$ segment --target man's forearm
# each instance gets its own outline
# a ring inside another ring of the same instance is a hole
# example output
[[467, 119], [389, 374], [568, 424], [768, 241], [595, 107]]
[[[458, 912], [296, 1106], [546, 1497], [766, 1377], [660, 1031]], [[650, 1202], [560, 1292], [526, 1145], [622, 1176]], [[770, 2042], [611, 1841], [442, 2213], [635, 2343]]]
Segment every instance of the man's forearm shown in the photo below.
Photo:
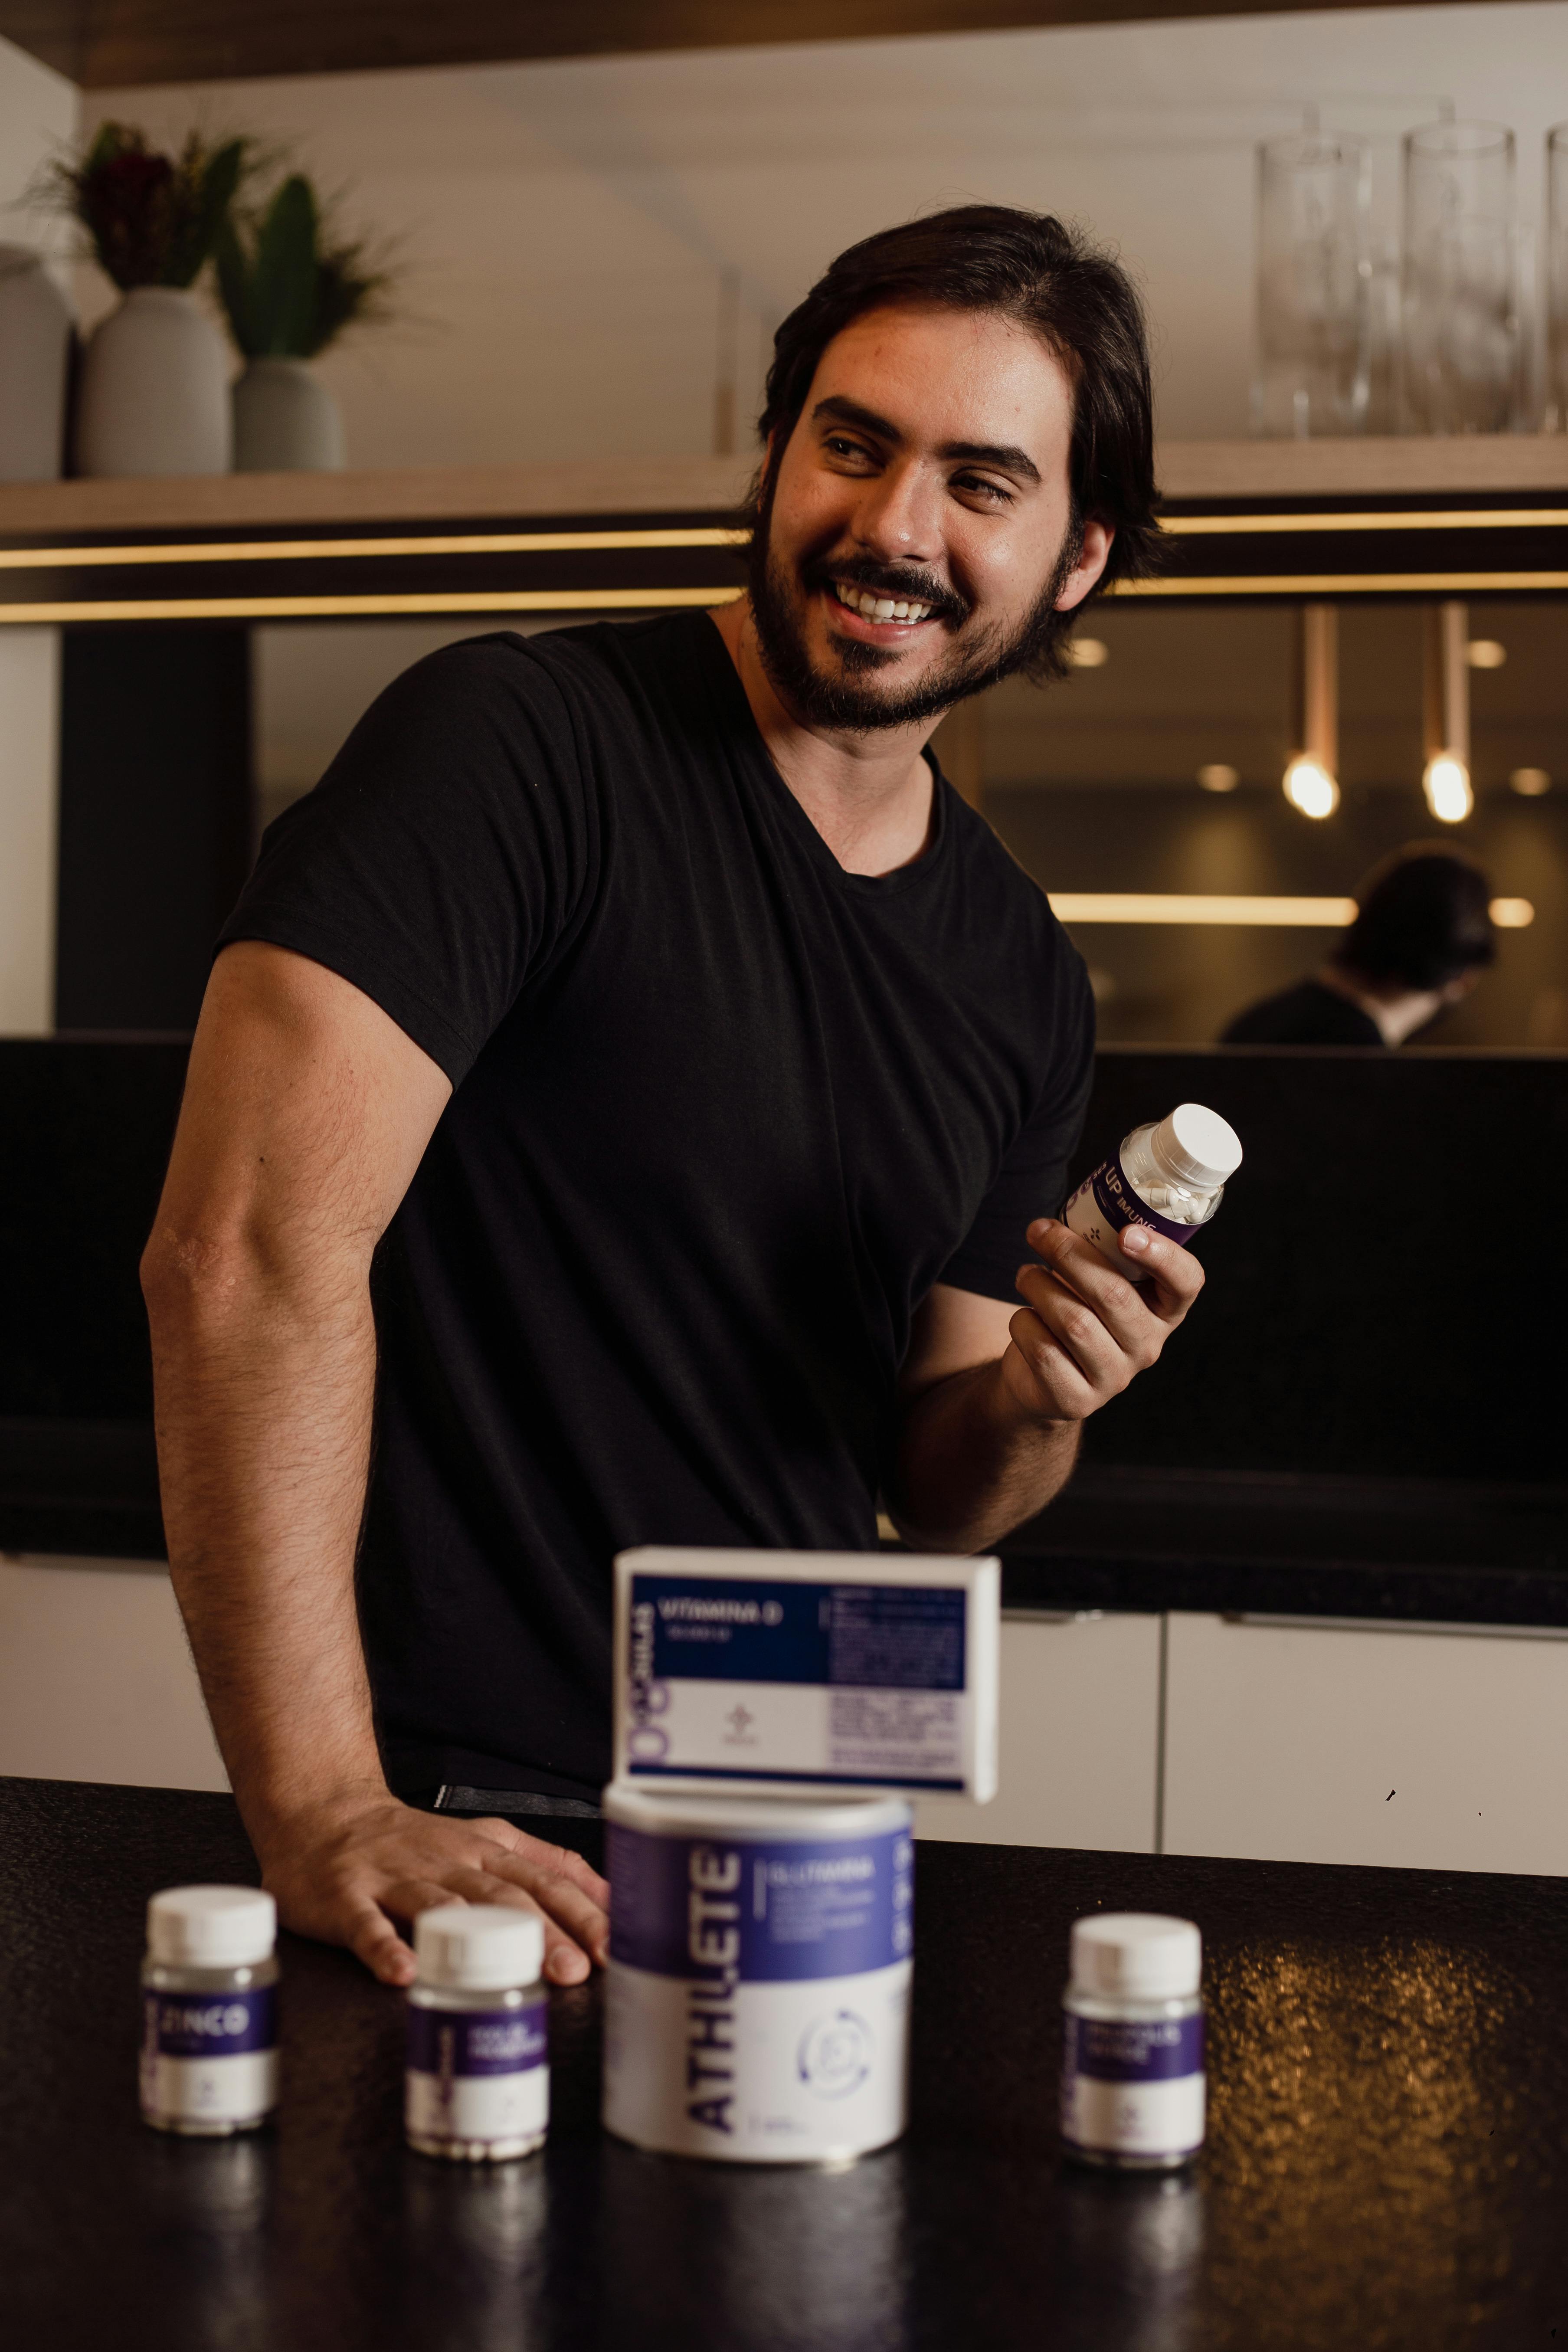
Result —
[[1067, 1481], [1077, 1455], [1080, 1426], [1075, 1422], [1046, 1422], [1021, 1414], [1004, 1383], [1000, 1363], [989, 1363], [952, 1374], [913, 1401], [904, 1413], [896, 1479], [887, 1498], [895, 1522], [910, 1542], [936, 1550], [983, 1550], [1046, 1506]]
[[172, 1576], [218, 1739], [247, 1824], [257, 1840], [313, 1805], [382, 1786], [354, 1599], [354, 1560], [368, 1464], [375, 1370], [375, 1337], [364, 1275], [346, 1267], [331, 1283], [300, 1281], [240, 1244], [220, 1265], [197, 1265], [155, 1235], [143, 1272], [153, 1332], [161, 1483]]

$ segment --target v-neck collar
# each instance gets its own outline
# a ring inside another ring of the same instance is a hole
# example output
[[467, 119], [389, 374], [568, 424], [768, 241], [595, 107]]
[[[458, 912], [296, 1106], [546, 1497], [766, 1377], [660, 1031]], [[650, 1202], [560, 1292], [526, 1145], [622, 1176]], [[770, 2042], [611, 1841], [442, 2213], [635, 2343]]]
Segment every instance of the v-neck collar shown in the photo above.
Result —
[[931, 836], [920, 857], [880, 877], [851, 873], [842, 866], [787, 783], [767, 749], [734, 661], [710, 614], [698, 614], [708, 640], [699, 658], [708, 670], [727, 730], [743, 766], [781, 809], [804, 850], [825, 875], [849, 895], [887, 898], [928, 881], [945, 857], [951, 829], [945, 801], [951, 789], [929, 745], [922, 753], [932, 777]]

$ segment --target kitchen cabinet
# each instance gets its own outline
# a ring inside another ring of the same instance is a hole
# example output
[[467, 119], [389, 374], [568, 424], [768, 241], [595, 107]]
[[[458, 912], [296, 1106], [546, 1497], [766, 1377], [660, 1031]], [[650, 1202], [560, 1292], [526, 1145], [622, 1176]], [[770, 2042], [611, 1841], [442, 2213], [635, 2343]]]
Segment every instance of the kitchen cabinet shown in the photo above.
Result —
[[1167, 1618], [1163, 1845], [1165, 1853], [1568, 1875], [1568, 1634], [1550, 1632], [1403, 1626], [1367, 1622], [1282, 1622], [1183, 1613]]
[[1000, 1678], [1000, 1788], [992, 1803], [977, 1808], [955, 1799], [922, 1799], [916, 1807], [918, 1836], [988, 1843], [1155, 1852], [1163, 1618], [1156, 1614], [1005, 1613], [1002, 1628]]

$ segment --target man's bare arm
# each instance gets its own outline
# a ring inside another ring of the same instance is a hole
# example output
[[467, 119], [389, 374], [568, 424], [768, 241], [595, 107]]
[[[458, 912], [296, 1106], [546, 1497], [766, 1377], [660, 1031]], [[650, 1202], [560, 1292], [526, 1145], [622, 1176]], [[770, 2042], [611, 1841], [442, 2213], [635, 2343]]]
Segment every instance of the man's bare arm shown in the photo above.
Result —
[[1083, 1421], [1154, 1361], [1203, 1286], [1203, 1270], [1187, 1252], [1133, 1225], [1121, 1237], [1131, 1280], [1115, 1273], [1089, 1243], [1055, 1220], [1040, 1220], [1029, 1227], [1027, 1240], [1042, 1263], [1020, 1268], [1017, 1287], [1028, 1304], [1022, 1308], [937, 1284], [920, 1310], [901, 1382], [903, 1404], [897, 1473], [887, 1502], [905, 1538], [925, 1549], [981, 1551], [1046, 1506], [1065, 1484], [1075, 1463]]
[[203, 1003], [169, 1174], [142, 1269], [153, 1337], [160, 1473], [172, 1574], [223, 1755], [248, 1831], [288, 1927], [349, 1946], [386, 1981], [407, 1981], [413, 1957], [394, 1924], [440, 1900], [538, 1902], [546, 1914], [548, 1969], [562, 1981], [580, 1977], [605, 1945], [605, 1885], [581, 1860], [494, 1821], [469, 1822], [421, 1814], [390, 1795], [378, 1759], [354, 1600], [354, 1559], [369, 1464], [376, 1359], [369, 1284], [372, 1256], [414, 1173], [451, 1090], [444, 1074], [366, 995], [318, 964], [263, 943], [238, 943], [218, 958]]

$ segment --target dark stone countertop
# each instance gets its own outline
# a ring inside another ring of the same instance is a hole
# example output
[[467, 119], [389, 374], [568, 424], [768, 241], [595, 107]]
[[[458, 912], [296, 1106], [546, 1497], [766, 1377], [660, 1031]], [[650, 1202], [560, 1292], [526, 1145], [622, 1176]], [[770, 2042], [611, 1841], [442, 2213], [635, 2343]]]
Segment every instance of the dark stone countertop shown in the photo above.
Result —
[[[905, 2143], [841, 2173], [722, 2168], [638, 2155], [597, 2129], [597, 1990], [552, 1996], [555, 2125], [543, 2157], [474, 2173], [410, 2155], [399, 2137], [401, 2002], [340, 1953], [286, 1938], [284, 2103], [275, 2129], [227, 2144], [165, 2140], [135, 2116], [136, 1976], [146, 1895], [178, 1880], [255, 1877], [232, 1802], [216, 1796], [1, 1781], [0, 2338], [121, 2352], [1511, 2352], [1568, 2340], [1568, 2032], [1561, 2014], [1568, 1881], [937, 1845], [920, 1850], [912, 2126]], [[1109, 2180], [1063, 2166], [1054, 2133], [1059, 1992], [1069, 1919], [1094, 1906], [1173, 1909], [1202, 1923], [1212, 2009], [1212, 2139], [1194, 2171], [1172, 2182]]]

